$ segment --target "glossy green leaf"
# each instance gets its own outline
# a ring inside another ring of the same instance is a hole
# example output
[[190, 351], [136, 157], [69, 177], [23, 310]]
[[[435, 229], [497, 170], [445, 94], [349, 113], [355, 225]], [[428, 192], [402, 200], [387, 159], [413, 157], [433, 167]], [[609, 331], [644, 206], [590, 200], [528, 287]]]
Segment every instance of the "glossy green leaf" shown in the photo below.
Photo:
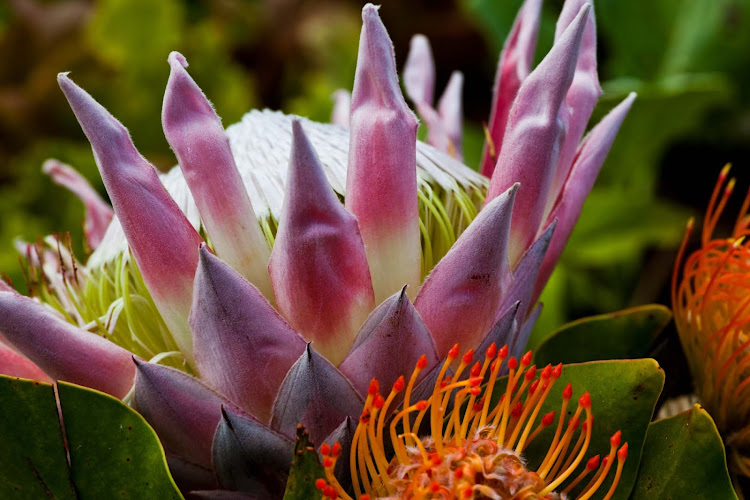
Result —
[[[3, 451], [0, 455], [0, 498], [149, 498], [182, 499], [181, 495], [169, 474], [163, 450], [155, 433], [140, 415], [117, 399], [97, 391], [62, 382], [58, 384], [60, 416], [53, 386], [45, 383], [4, 376], [0, 376], [0, 445]], [[64, 426], [70, 461], [68, 465], [60, 420]]]
[[650, 346], [672, 317], [671, 311], [662, 305], [650, 304], [581, 319], [567, 324], [555, 331], [540, 344], [534, 354], [535, 361], [540, 365], [559, 362], [568, 363], [613, 359], [627, 359], [643, 357], [648, 354]]
[[[647, 429], [652, 417], [655, 405], [664, 383], [664, 372], [653, 359], [641, 359], [587, 363], [567, 365], [563, 368], [562, 376], [556, 383], [542, 407], [541, 415], [551, 411], [556, 411], [556, 423], [561, 406], [563, 389], [569, 381], [573, 388], [573, 397], [566, 413], [566, 421], [575, 411], [578, 398], [586, 391], [590, 392], [594, 421], [591, 444], [586, 454], [586, 459], [598, 454], [605, 456], [610, 450], [609, 438], [619, 429], [622, 433], [622, 441], [629, 443], [629, 454], [614, 499], [627, 499], [634, 484]], [[532, 470], [537, 469], [549, 447], [555, 431], [554, 424], [539, 434], [524, 453]], [[602, 487], [593, 498], [600, 499], [606, 494], [612, 479], [607, 479]], [[500, 383], [494, 395], [499, 398], [505, 384]], [[573, 478], [582, 470], [585, 464], [581, 463], [578, 469], [573, 473]], [[580, 490], [580, 486], [573, 490], [573, 499]]]
[[177, 499], [182, 498], [168, 471], [165, 456], [155, 432], [140, 415], [117, 399], [94, 390], [59, 381], [58, 390], [66, 436], [70, 446], [71, 474], [77, 490], [86, 498], [146, 498]]
[[325, 478], [325, 472], [320, 462], [318, 455], [309, 439], [309, 434], [303, 426], [299, 424], [297, 431], [295, 449], [294, 455], [284, 496], [284, 500], [316, 500], [322, 498], [322, 492], [315, 487], [315, 483], [318, 478]]
[[670, 418], [660, 420], [650, 424], [644, 448], [644, 452], [638, 476], [631, 499], [636, 500], [678, 498], [737, 499], [732, 487], [727, 468], [723, 443], [711, 417], [700, 405], [695, 405], [692, 409]]
[[40, 498], [75, 499], [76, 495], [69, 478], [69, 473], [62, 436], [60, 429], [53, 387], [49, 384], [2, 376], [0, 380], [0, 477], [0, 498]]

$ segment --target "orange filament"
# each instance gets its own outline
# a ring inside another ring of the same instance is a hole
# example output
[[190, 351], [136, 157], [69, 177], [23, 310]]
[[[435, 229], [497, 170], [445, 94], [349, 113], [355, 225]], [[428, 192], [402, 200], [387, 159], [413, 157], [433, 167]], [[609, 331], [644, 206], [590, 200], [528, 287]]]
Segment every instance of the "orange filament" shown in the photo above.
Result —
[[[735, 186], [735, 179], [728, 179], [729, 169], [729, 164], [722, 169], [709, 201], [701, 234], [700, 247], [686, 258], [688, 242], [693, 228], [693, 220], [689, 221], [674, 267], [671, 290], [676, 325], [692, 373], [696, 391], [702, 403], [714, 418], [718, 428], [726, 436], [740, 436], [750, 421], [750, 352], [750, 219], [750, 190], [746, 195], [729, 236], [722, 238], [714, 236], [717, 225]], [[746, 448], [749, 442], [743, 439], [735, 444]]]
[[[593, 422], [590, 395], [586, 393], [579, 397], [577, 409], [563, 430], [568, 403], [574, 391], [569, 383], [563, 390], [563, 402], [559, 413], [552, 411], [540, 416], [542, 406], [562, 373], [562, 365], [537, 370], [531, 363], [530, 352], [519, 360], [511, 357], [507, 363], [510, 372], [500, 398], [493, 402], [492, 390], [497, 383], [501, 365], [508, 355], [508, 346], [498, 349], [493, 345], [487, 350], [484, 361], [472, 364], [473, 352], [464, 355], [453, 377], [446, 376], [449, 365], [458, 359], [458, 346], [453, 347], [441, 368], [429, 399], [410, 404], [406, 396], [402, 409], [391, 419], [389, 436], [395, 455], [387, 459], [383, 436], [388, 410], [397, 394], [406, 388], [409, 393], [426, 364], [420, 359], [407, 385], [404, 376], [398, 379], [385, 399], [376, 380], [372, 381], [352, 444], [349, 461], [355, 498], [362, 499], [384, 498], [435, 499], [490, 497], [517, 500], [537, 498], [548, 500], [559, 499], [556, 489], [569, 482], [564, 491], [566, 495], [598, 467], [599, 455], [583, 463], [591, 441]], [[614, 464], [615, 454], [618, 460], [613, 482], [605, 498], [611, 497], [619, 480], [627, 453], [627, 443], [618, 451], [620, 436], [619, 431], [611, 439], [611, 449], [598, 471], [578, 497], [586, 500], [598, 490]], [[334, 470], [342, 449], [337, 443], [332, 447], [324, 444], [320, 450], [326, 477], [315, 482], [325, 498], [353, 500], [336, 479]], [[536, 471], [527, 470], [520, 454], [546, 428], [553, 424], [555, 415], [559, 415], [557, 430], [544, 460]], [[430, 411], [430, 432], [426, 437], [418, 435], [422, 418]], [[470, 366], [469, 376], [461, 378], [461, 373]], [[453, 406], [453, 411], [446, 417], [446, 409]], [[412, 428], [410, 424], [416, 411], [417, 415]]]

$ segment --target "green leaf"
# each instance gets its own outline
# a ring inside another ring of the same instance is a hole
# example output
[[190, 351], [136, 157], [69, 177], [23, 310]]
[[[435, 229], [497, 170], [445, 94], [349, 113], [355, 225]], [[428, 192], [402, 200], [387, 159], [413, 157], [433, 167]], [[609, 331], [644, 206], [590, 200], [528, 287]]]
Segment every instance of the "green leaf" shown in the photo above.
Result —
[[[97, 391], [62, 382], [58, 384], [60, 415], [52, 385], [39, 382], [4, 376], [0, 377], [0, 442], [3, 452], [0, 456], [0, 498], [165, 498], [182, 499], [181, 495], [169, 474], [163, 450], [155, 433], [140, 415], [117, 399]], [[61, 419], [64, 426], [70, 460], [68, 465], [61, 427]]]
[[115, 398], [94, 390], [63, 382], [58, 382], [58, 390], [66, 436], [69, 443], [72, 479], [82, 497], [93, 498], [182, 498], [168, 471], [165, 456], [155, 432], [139, 414]]
[[695, 405], [692, 409], [670, 418], [659, 420], [649, 426], [639, 473], [631, 498], [633, 500], [650, 499], [693, 498], [736, 499], [737, 497], [732, 487], [727, 468], [723, 443], [711, 417], [700, 405]]
[[647, 356], [652, 343], [672, 318], [671, 310], [661, 305], [651, 304], [631, 308], [611, 313], [584, 318], [567, 324], [555, 331], [540, 344], [534, 354], [534, 358], [538, 365], [542, 366], [548, 363], [570, 363], [609, 359], [629, 359]]
[[59, 424], [53, 387], [49, 384], [2, 376], [0, 382], [0, 447], [0, 498], [38, 498], [75, 499], [76, 495], [69, 478], [69, 473], [62, 435]]
[[316, 500], [322, 498], [322, 492], [315, 487], [315, 483], [318, 478], [325, 478], [325, 472], [320, 462], [318, 455], [309, 439], [309, 434], [303, 426], [299, 424], [297, 431], [295, 451], [284, 496], [284, 500]]
[[[604, 457], [610, 450], [609, 438], [619, 429], [622, 433], [622, 442], [629, 442], [629, 453], [614, 499], [627, 499], [636, 479], [636, 474], [646, 433], [655, 405], [664, 383], [664, 372], [653, 359], [595, 362], [567, 365], [563, 369], [562, 376], [556, 383], [542, 407], [540, 415], [554, 410], [558, 417], [562, 400], [562, 390], [569, 381], [572, 385], [574, 394], [568, 409], [567, 418], [575, 411], [577, 399], [586, 391], [590, 392], [594, 419], [592, 439], [585, 458], [598, 454]], [[538, 468], [552, 440], [555, 430], [553, 425], [546, 429], [532, 442], [524, 453], [529, 462], [530, 470]], [[601, 498], [605, 495], [611, 480], [608, 479], [593, 498]], [[582, 463], [574, 473], [573, 478], [583, 469], [586, 463]], [[498, 398], [505, 384], [503, 382], [495, 393]], [[572, 498], [576, 497], [581, 485], [573, 490]]]

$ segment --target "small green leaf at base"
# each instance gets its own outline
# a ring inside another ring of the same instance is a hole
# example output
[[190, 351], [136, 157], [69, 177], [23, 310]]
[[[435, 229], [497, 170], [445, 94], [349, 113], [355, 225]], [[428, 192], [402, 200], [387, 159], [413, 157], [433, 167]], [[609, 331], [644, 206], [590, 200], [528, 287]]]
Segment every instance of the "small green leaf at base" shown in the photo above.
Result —
[[699, 405], [695, 405], [692, 409], [669, 418], [650, 423], [643, 451], [643, 457], [631, 500], [701, 498], [721, 500], [726, 499], [737, 499], [727, 469], [724, 447], [720, 436], [710, 415]]
[[585, 318], [566, 324], [551, 334], [539, 345], [534, 354], [535, 361], [542, 366], [548, 363], [572, 363], [611, 359], [627, 359], [640, 358], [647, 355], [650, 347], [672, 317], [671, 310], [661, 305], [652, 304], [639, 306], [610, 313]]
[[309, 434], [302, 425], [298, 425], [297, 430], [295, 449], [292, 465], [284, 496], [284, 500], [318, 500], [322, 498], [322, 492], [316, 488], [315, 483], [318, 478], [325, 478], [325, 472], [320, 462], [318, 455], [309, 439]]

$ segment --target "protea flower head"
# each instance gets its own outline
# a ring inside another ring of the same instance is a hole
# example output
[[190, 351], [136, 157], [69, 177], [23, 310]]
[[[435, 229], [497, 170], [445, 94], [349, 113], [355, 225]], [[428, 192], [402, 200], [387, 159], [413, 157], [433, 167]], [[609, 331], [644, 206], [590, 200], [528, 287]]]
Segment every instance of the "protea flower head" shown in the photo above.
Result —
[[727, 237], [715, 236], [716, 227], [734, 188], [735, 179], [728, 179], [729, 165], [721, 171], [709, 202], [700, 237], [700, 247], [685, 258], [686, 247], [695, 222], [690, 220], [676, 261], [672, 279], [672, 299], [678, 333], [692, 374], [695, 390], [701, 403], [711, 414], [727, 445], [729, 461], [734, 473], [750, 477], [750, 364], [749, 345], [750, 318], [748, 311], [750, 300], [746, 287], [750, 272], [750, 246], [746, 238], [750, 233], [750, 192], [746, 196], [731, 232]]
[[[458, 344], [452, 348], [443, 364], [428, 398], [414, 402], [409, 396], [422, 367], [418, 362], [408, 382], [402, 376], [397, 380], [387, 397], [382, 396], [377, 379], [372, 379], [364, 407], [347, 456], [341, 456], [344, 449], [339, 442], [321, 448], [327, 478], [320, 478], [316, 484], [326, 498], [353, 500], [336, 478], [336, 465], [340, 458], [350, 469], [355, 497], [360, 499], [387, 498], [429, 499], [433, 498], [554, 499], [564, 498], [590, 474], [596, 471], [576, 498], [587, 500], [600, 488], [611, 470], [616, 471], [604, 499], [610, 499], [616, 490], [628, 452], [628, 443], [620, 447], [621, 431], [611, 437], [609, 454], [600, 462], [600, 455], [589, 457], [580, 473], [573, 475], [586, 456], [593, 430], [591, 399], [588, 391], [580, 396], [575, 412], [564, 425], [573, 391], [571, 383], [565, 386], [555, 432], [544, 459], [535, 471], [529, 471], [521, 453], [546, 428], [554, 423], [555, 411], [540, 415], [542, 406], [562, 371], [562, 365], [545, 367], [538, 375], [536, 365], [531, 365], [531, 351], [520, 358], [508, 357], [507, 345], [498, 350], [493, 342], [482, 360], [474, 363], [472, 350], [465, 354], [452, 377], [446, 373], [458, 356]], [[506, 360], [509, 374], [499, 399], [493, 400], [493, 392], [501, 367]], [[396, 395], [405, 390], [403, 408], [387, 423], [385, 417]], [[394, 450], [394, 459], [387, 461], [383, 435], [388, 433]], [[426, 437], [419, 429], [423, 422], [432, 430]], [[469, 377], [460, 378], [468, 367]], [[449, 402], [454, 410], [446, 415]]]
[[523, 7], [501, 57], [493, 114], [506, 113], [508, 118], [487, 146], [497, 160], [491, 180], [460, 163], [460, 77], [453, 78], [436, 111], [431, 108], [434, 71], [425, 38], [416, 38], [405, 71], [405, 86], [427, 126], [432, 146], [416, 141], [418, 121], [401, 95], [392, 44], [374, 6], [366, 4], [352, 95], [339, 94], [335, 116], [339, 125], [321, 124], [268, 111], [253, 111], [225, 131], [211, 105], [187, 71], [185, 57], [173, 51], [162, 116], [163, 128], [180, 166], [161, 176], [135, 148], [125, 127], [64, 73], [57, 79], [91, 145], [116, 217], [93, 193], [69, 168], [51, 162], [44, 170], [81, 197], [87, 209], [87, 243], [95, 250], [84, 266], [77, 263], [65, 238], [48, 238], [37, 244], [22, 244], [32, 298], [0, 290], [0, 329], [10, 346], [6, 352], [47, 376], [88, 386], [131, 401], [161, 436], [175, 476], [192, 478], [189, 489], [221, 486], [275, 497], [282, 490], [295, 427], [303, 422], [317, 443], [349, 440], [366, 402], [370, 380], [376, 376], [385, 387], [395, 383], [419, 361], [425, 365], [414, 387], [414, 398], [429, 394], [454, 343], [482, 350], [493, 344], [510, 346], [510, 354], [519, 357], [540, 307], [533, 307], [559, 255], [634, 96], [629, 96], [580, 141], [599, 91], [596, 79], [594, 19], [591, 4], [578, 0], [566, 1], [553, 48], [535, 70], [527, 71], [538, 22], [538, 1], [530, 0]]

